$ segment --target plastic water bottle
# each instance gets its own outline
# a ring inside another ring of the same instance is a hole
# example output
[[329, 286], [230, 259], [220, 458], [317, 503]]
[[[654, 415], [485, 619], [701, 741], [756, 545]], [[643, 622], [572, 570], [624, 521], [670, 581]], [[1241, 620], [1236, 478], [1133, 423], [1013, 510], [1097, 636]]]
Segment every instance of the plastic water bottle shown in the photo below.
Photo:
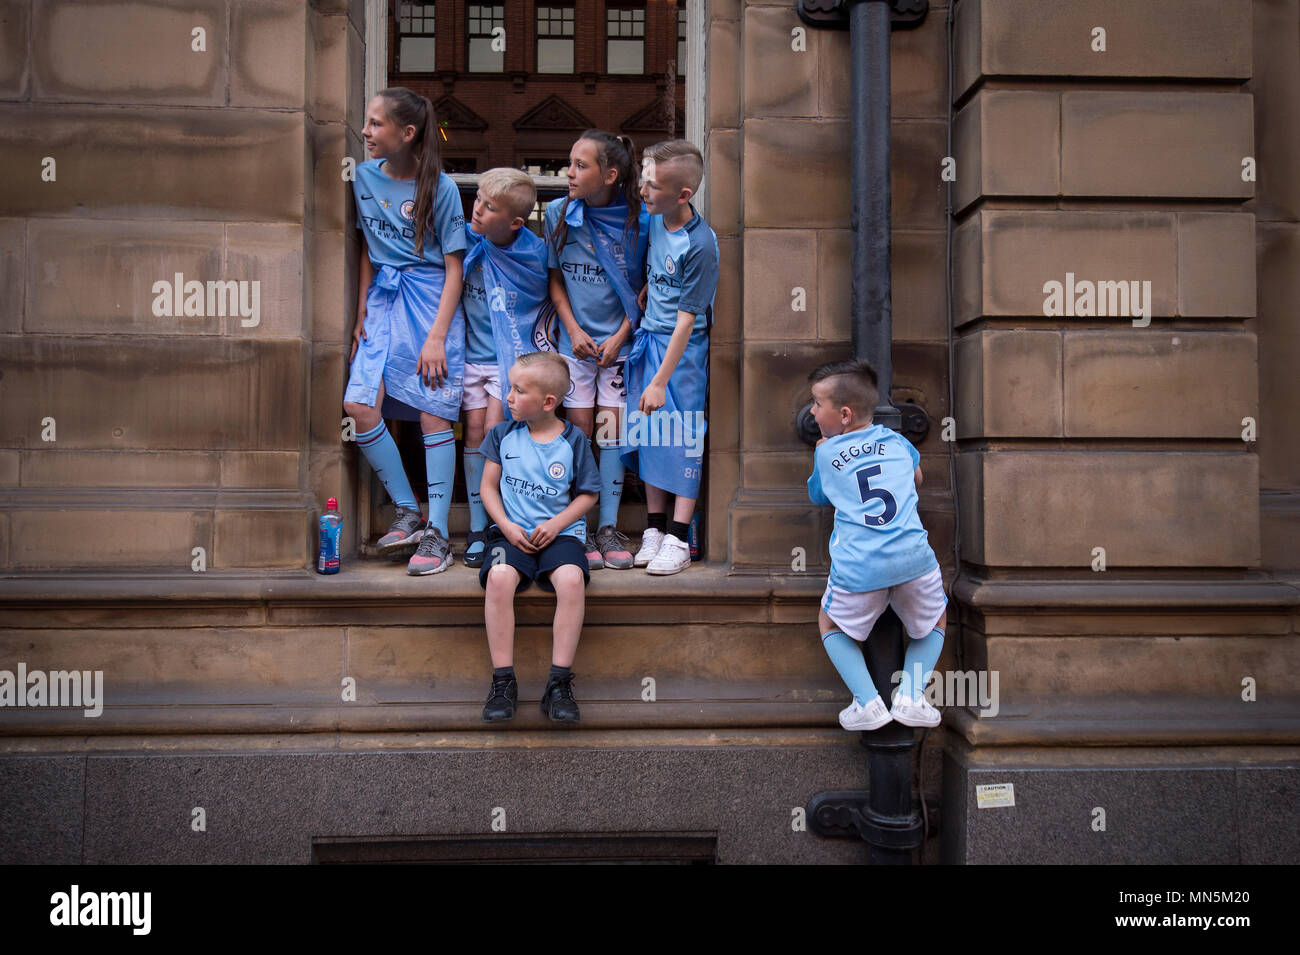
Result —
[[700, 513], [697, 509], [693, 514], [688, 526], [688, 543], [690, 558], [693, 562], [700, 560], [702, 556], [700, 548]]
[[340, 570], [339, 546], [342, 522], [342, 518], [338, 511], [338, 503], [336, 498], [328, 498], [326, 512], [319, 518], [320, 540], [317, 569], [319, 574], [337, 574]]

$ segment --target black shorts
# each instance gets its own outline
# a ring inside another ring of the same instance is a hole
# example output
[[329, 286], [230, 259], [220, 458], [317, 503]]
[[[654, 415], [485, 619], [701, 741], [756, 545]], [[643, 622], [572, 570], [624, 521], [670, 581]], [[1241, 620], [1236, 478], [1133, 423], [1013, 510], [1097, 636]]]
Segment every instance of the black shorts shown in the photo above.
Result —
[[479, 573], [481, 585], [486, 589], [488, 572], [495, 564], [505, 562], [520, 574], [521, 580], [515, 592], [522, 592], [535, 580], [541, 589], [554, 593], [554, 588], [549, 581], [550, 573], [562, 565], [571, 564], [578, 566], [583, 572], [584, 586], [590, 582], [589, 566], [586, 555], [584, 542], [569, 534], [560, 534], [553, 542], [538, 553], [525, 553], [509, 542], [494, 523], [484, 533], [484, 561]]

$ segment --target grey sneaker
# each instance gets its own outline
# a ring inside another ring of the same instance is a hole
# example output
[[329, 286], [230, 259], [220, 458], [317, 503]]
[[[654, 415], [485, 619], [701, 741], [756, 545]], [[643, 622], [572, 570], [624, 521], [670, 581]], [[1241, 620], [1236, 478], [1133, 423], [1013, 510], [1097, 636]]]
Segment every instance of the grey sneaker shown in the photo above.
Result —
[[445, 570], [454, 562], [449, 542], [443, 536], [439, 529], [429, 525], [425, 529], [416, 552], [410, 559], [407, 570], [408, 574], [418, 576], [436, 574]]
[[418, 509], [413, 511], [399, 506], [396, 517], [386, 534], [379, 539], [377, 546], [380, 553], [386, 555], [420, 541], [424, 532], [425, 521]]
[[605, 565], [602, 553], [590, 534], [588, 534], [585, 539], [584, 548], [590, 570], [602, 569]]
[[630, 539], [620, 532], [612, 525], [605, 525], [597, 531], [596, 544], [602, 557], [604, 566], [613, 569], [628, 569], [634, 566], [634, 556], [630, 551]]

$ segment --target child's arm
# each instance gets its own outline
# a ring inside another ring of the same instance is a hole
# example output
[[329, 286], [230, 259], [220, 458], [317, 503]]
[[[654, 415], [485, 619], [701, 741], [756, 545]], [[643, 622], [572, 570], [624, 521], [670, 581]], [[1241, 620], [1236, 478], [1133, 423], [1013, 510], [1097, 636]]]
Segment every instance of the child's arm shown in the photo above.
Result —
[[483, 476], [480, 488], [480, 498], [489, 517], [494, 521], [510, 543], [524, 552], [535, 553], [538, 549], [531, 542], [520, 526], [510, 521], [506, 514], [499, 490], [501, 475], [501, 466], [498, 462], [485, 458], [483, 462]]
[[445, 353], [445, 339], [461, 297], [463, 286], [463, 251], [444, 253], [444, 283], [436, 317], [419, 357], [417, 372], [431, 387], [441, 387], [442, 382], [448, 375]]
[[360, 260], [358, 294], [358, 306], [357, 317], [354, 329], [351, 353], [349, 363], [353, 360], [359, 348], [360, 342], [365, 338], [364, 325], [368, 293], [374, 274], [374, 268], [368, 254], [368, 247], [363, 233], [360, 238]]
[[666, 350], [662, 364], [642, 393], [639, 408], [643, 413], [648, 414], [662, 407], [666, 401], [666, 387], [675, 368], [685, 351], [691, 336], [696, 317], [695, 313], [679, 310], [677, 314], [677, 321]]
[[593, 493], [583, 493], [575, 496], [569, 505], [558, 515], [538, 525], [529, 539], [538, 549], [544, 548], [554, 541], [559, 534], [594, 507], [599, 497]]
[[551, 299], [571, 341], [575, 358], [582, 359], [599, 355], [594, 340], [579, 326], [573, 313], [561, 273], [558, 269], [549, 269], [549, 293]]
[[914, 473], [915, 486], [918, 488], [922, 485], [923, 475], [920, 466], [916, 466]]

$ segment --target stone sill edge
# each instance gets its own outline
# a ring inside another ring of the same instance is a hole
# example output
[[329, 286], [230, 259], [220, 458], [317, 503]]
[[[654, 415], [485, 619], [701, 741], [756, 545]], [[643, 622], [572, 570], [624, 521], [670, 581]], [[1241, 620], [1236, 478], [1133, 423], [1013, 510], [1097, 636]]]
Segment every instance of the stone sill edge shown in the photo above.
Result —
[[952, 586], [952, 597], [980, 611], [1025, 612], [1057, 612], [1061, 609], [1104, 612], [1131, 610], [1221, 610], [1227, 607], [1264, 610], [1281, 608], [1300, 609], [1300, 584], [1266, 577], [1170, 580], [1166, 579], [1127, 579], [1088, 581], [1039, 580], [991, 580], [964, 574]]
[[[476, 577], [464, 568], [452, 567], [447, 573], [455, 575], [434, 581], [406, 576], [398, 567], [387, 573], [326, 577], [307, 571], [249, 573], [209, 572], [202, 574], [150, 575], [105, 574], [0, 576], [0, 607], [48, 603], [54, 601], [77, 603], [155, 603], [165, 605], [209, 601], [297, 603], [349, 603], [384, 601], [482, 603], [483, 593]], [[636, 601], [648, 599], [716, 603], [775, 599], [818, 600], [824, 591], [825, 577], [730, 574], [725, 568], [696, 567], [673, 577], [651, 578], [638, 571], [593, 571], [588, 593], [592, 597]], [[554, 602], [552, 596], [533, 587], [519, 598], [521, 603]]]

